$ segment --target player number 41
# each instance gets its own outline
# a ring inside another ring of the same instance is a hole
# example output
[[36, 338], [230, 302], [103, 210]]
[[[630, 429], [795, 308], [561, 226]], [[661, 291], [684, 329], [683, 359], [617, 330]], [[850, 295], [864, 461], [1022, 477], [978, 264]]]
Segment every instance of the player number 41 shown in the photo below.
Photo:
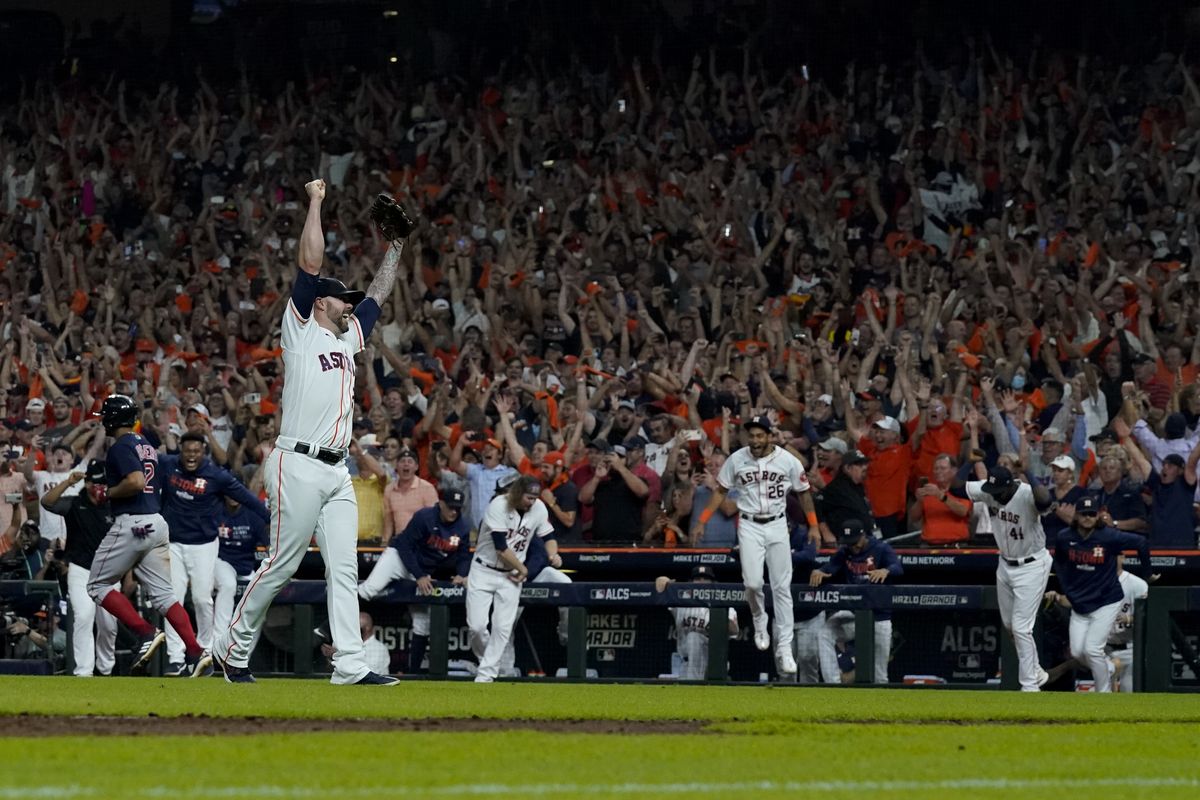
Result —
[[1024, 540], [1025, 537], [1023, 531], [1016, 527], [1011, 527], [1009, 533], [1009, 538], [1015, 540]]

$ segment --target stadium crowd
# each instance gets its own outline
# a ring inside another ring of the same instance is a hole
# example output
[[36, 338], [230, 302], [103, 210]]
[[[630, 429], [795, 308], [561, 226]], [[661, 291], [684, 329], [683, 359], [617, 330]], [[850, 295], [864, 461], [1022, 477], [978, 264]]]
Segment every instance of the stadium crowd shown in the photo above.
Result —
[[[1048, 536], [1070, 523], [1083, 490], [1099, 492], [1106, 524], [1146, 535], [1154, 548], [1195, 548], [1196, 461], [1200, 458], [1200, 303], [1197, 299], [1200, 95], [1190, 64], [1169, 54], [1130, 67], [1038, 50], [1017, 64], [985, 39], [967, 39], [962, 57], [945, 62], [922, 51], [900, 65], [849, 65], [842, 75], [809, 76], [807, 66], [770, 72], [746, 45], [738, 58], [701, 51], [682, 69], [661, 64], [657, 51], [596, 72], [581, 64], [561, 76], [515, 60], [478, 85], [447, 79], [413, 83], [392, 72], [315, 74], [270, 93], [244, 71], [238, 81], [140, 86], [27, 83], [18, 103], [2, 110], [0, 252], [1, 547], [5, 576], [44, 577], [61, 554], [61, 533], [35, 501], [104, 446], [93, 412], [109, 393], [127, 393], [144, 404], [143, 431], [169, 453], [189, 431], [206, 439], [210, 456], [260, 493], [259, 465], [272, 448], [282, 384], [278, 326], [294, 275], [306, 180], [327, 180], [326, 271], [355, 287], [368, 284], [383, 248], [365, 213], [376, 193], [390, 193], [419, 216], [395, 291], [358, 371], [358, 412], [350, 460], [359, 504], [361, 545], [383, 545], [444, 490], [463, 491], [467, 523], [476, 525], [499, 480], [514, 469], [540, 478], [560, 543], [728, 548], [737, 542], [734, 499], [697, 529], [724, 458], [742, 443], [742, 420], [770, 414], [778, 441], [809, 464], [825, 543], [842, 519], [872, 517], [882, 536], [942, 547], [990, 538], [989, 520], [947, 489], [982, 461], [1049, 487], [1059, 504], [1042, 520]], [[18, 533], [40, 515], [41, 540]]]

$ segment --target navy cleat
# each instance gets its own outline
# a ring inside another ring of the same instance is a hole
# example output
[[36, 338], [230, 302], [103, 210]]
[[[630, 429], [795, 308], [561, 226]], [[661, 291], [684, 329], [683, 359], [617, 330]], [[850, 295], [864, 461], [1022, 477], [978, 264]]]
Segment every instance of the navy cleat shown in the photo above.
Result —
[[379, 674], [372, 671], [356, 682], [356, 685], [375, 685], [386, 686], [395, 685], [399, 683], [398, 679], [394, 677]]
[[222, 661], [214, 655], [212, 661], [222, 672], [227, 683], [237, 683], [252, 684], [257, 682], [248, 667], [237, 667]]
[[186, 658], [185, 663], [179, 675], [182, 677], [188, 677], [193, 678], [209, 676], [213, 674], [213, 658], [207, 649], [194, 656], [190, 656]]

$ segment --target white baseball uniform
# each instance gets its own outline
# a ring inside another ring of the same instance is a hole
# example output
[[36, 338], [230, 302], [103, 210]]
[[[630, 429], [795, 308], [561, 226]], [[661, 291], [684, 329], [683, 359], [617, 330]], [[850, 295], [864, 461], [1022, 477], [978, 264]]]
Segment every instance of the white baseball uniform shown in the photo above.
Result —
[[1135, 600], [1147, 598], [1149, 584], [1141, 577], [1122, 570], [1118, 578], [1123, 592], [1123, 599], [1119, 607], [1117, 616], [1108, 635], [1107, 643], [1108, 657], [1114, 669], [1112, 683], [1115, 690], [1122, 692], [1132, 692], [1134, 662], [1133, 627], [1124, 620], [1133, 614]]
[[986, 507], [1000, 557], [997, 569], [998, 604], [1003, 624], [1012, 634], [1019, 661], [1019, 680], [1022, 691], [1038, 691], [1042, 671], [1032, 630], [1044, 596], [1052, 562], [1046, 543], [1040, 515], [1031, 486], [1021, 482], [1010, 502], [1002, 504], [983, 490], [984, 481], [972, 481], [965, 484], [967, 497], [971, 500]]
[[[673, 607], [669, 609], [673, 617], [678, 650], [682, 663], [681, 679], [701, 681], [706, 679], [709, 656], [709, 635], [710, 609], [705, 607]], [[736, 609], [728, 608], [728, 614], [731, 636], [736, 629], [737, 616]]]
[[[41, 538], [53, 543], [57, 538], [65, 542], [67, 534], [65, 520], [62, 516], [39, 506], [39, 516], [38, 521]], [[56, 472], [33, 470], [33, 483], [38, 500], [46, 495], [49, 491], [69, 477], [71, 471]], [[83, 486], [82, 481], [67, 488], [61, 496], [68, 497], [79, 494]], [[79, 465], [72, 469], [82, 471]]]
[[[365, 677], [370, 670], [365, 659], [359, 625], [357, 542], [358, 510], [344, 457], [352, 435], [354, 355], [363, 349], [365, 338], [378, 315], [377, 306], [370, 298], [360, 304], [345, 333], [336, 336], [316, 323], [310, 308], [307, 317], [297, 308], [296, 299], [309, 276], [302, 274], [297, 277], [297, 288], [283, 315], [282, 341], [285, 381], [282, 398], [282, 419], [276, 445], [262, 465], [271, 514], [269, 553], [252, 577], [235, 611], [230, 628], [215, 643], [222, 660], [235, 667], [246, 667], [256, 635], [275, 596], [293, 575], [314, 536], [326, 563], [326, 584], [330, 631], [334, 648], [332, 684], [352, 684]], [[369, 303], [367, 329], [358, 317]], [[320, 447], [333, 463], [316, 458]]]
[[737, 450], [726, 460], [717, 478], [719, 484], [726, 490], [737, 488], [739, 558], [748, 602], [757, 633], [766, 632], [768, 619], [763, 589], [765, 565], [770, 575], [775, 611], [774, 634], [776, 653], [791, 656], [794, 618], [791, 594], [792, 566], [790, 540], [786, 517], [786, 499], [789, 491], [808, 491], [810, 487], [804, 468], [800, 461], [782, 448], [773, 445], [769, 454], [757, 460], [747, 446]]
[[[546, 537], [553, 533], [545, 504], [539, 499], [535, 501], [524, 515], [510, 508], [507, 496], [502, 494], [491, 500], [481, 523], [474, 557], [467, 584], [466, 611], [472, 649], [479, 662], [476, 681], [491, 681], [496, 677], [516, 619], [520, 597], [520, 584], [510, 579], [511, 570], [498, 556], [494, 533], [503, 536], [506, 547], [521, 563], [525, 562], [532, 536]], [[491, 629], [489, 634], [488, 624], [489, 612], [491, 616]]]

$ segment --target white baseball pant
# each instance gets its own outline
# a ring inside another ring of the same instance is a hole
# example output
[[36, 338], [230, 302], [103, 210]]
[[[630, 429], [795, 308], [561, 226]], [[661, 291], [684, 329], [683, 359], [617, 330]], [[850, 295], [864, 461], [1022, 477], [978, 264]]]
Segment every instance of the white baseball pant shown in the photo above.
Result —
[[1038, 678], [1041, 670], [1033, 630], [1044, 595], [1052, 562], [1049, 552], [1044, 550], [1037, 555], [1037, 560], [1018, 566], [1011, 566], [1001, 558], [997, 570], [997, 590], [999, 610], [1003, 625], [1012, 635], [1018, 658], [1018, 674], [1021, 691], [1038, 691]]
[[[554, 567], [545, 567], [538, 574], [532, 583], [571, 583], [569, 576]], [[499, 665], [500, 674], [510, 674], [515, 667], [515, 636], [510, 636]], [[558, 612], [559, 620], [557, 628], [557, 633], [560, 643], [565, 645], [567, 636], [567, 630], [568, 608], [560, 607]], [[519, 607], [514, 622], [514, 630], [516, 622], [523, 616], [524, 607]]]
[[1117, 601], [1086, 614], [1082, 614], [1072, 610], [1069, 626], [1069, 636], [1070, 650], [1073, 657], [1083, 662], [1092, 673], [1096, 692], [1104, 693], [1111, 692], [1111, 685], [1108, 659], [1105, 652], [1105, 645], [1123, 601]]
[[[840, 683], [840, 671], [837, 664], [836, 653], [830, 631], [826, 625], [826, 615], [824, 611], [809, 619], [795, 622], [794, 627], [794, 656], [797, 663], [797, 682], [803, 684], [815, 684], [821, 682], [822, 674], [826, 683]], [[822, 639], [827, 639], [827, 646], [822, 644]], [[832, 662], [827, 660], [832, 653]]]
[[[196, 623], [196, 638], [200, 645], [206, 649], [211, 648], [214, 626], [214, 611], [213, 598], [215, 565], [218, 559], [219, 541], [215, 540], [202, 544], [187, 544], [172, 542], [169, 546], [171, 558], [171, 578], [175, 599], [183, 605], [189, 584]], [[164, 628], [167, 636], [168, 662], [179, 665], [184, 662], [185, 654], [183, 640], [168, 623]]]
[[[74, 675], [80, 677], [92, 677], [97, 670], [104, 675], [110, 675], [115, 665], [115, 641], [118, 625], [117, 619], [93, 601], [87, 592], [89, 569], [70, 563], [67, 576], [68, 594], [71, 613], [72, 637], [72, 651], [75, 664]], [[110, 589], [120, 590], [120, 584], [113, 584]]]
[[709, 648], [710, 640], [708, 635], [697, 631], [687, 631], [679, 638], [677, 647], [682, 659], [682, 667], [679, 679], [701, 681], [706, 679], [709, 656]]
[[[855, 612], [844, 610], [831, 613], [826, 612], [825, 635], [818, 640], [821, 651], [820, 662], [827, 683], [841, 683], [841, 672], [837, 662], [836, 644], [855, 640]], [[874, 625], [875, 639], [873, 657], [873, 683], [888, 683], [888, 670], [892, 633], [892, 620], [875, 620]], [[856, 651], [856, 660], [865, 656], [861, 651]]]
[[776, 653], [791, 653], [794, 621], [791, 593], [792, 569], [791, 548], [786, 519], [782, 517], [770, 523], [762, 524], [741, 517], [738, 526], [739, 555], [747, 601], [752, 615], [755, 632], [767, 630], [768, 616], [765, 608], [764, 579], [764, 564], [769, 575], [774, 605], [774, 644]]
[[[233, 566], [224, 560], [218, 559], [214, 569], [214, 582], [215, 594], [213, 604], [213, 628], [214, 634], [228, 629], [232, 619], [235, 599], [237, 595], [239, 577]], [[261, 634], [261, 630], [256, 632], [249, 651], [253, 652]]]
[[[498, 676], [502, 658], [510, 640], [519, 607], [520, 585], [509, 579], [509, 572], [496, 570], [476, 561], [472, 566], [468, 579], [466, 597], [466, 613], [472, 651], [478, 660], [477, 679], [493, 680]], [[491, 625], [489, 631], [489, 612]]]
[[276, 447], [263, 463], [263, 475], [271, 510], [270, 545], [266, 559], [260, 564], [236, 608], [230, 628], [218, 634], [214, 646], [221, 659], [236, 667], [246, 667], [257, 635], [274, 598], [295, 573], [314, 535], [324, 560], [329, 621], [334, 650], [332, 684], [353, 684], [368, 674], [359, 627], [357, 544], [358, 511], [353, 488], [344, 463], [333, 465]]
[[1108, 650], [1108, 659], [1114, 670], [1112, 677], [1114, 691], [1125, 693], [1133, 693], [1134, 661], [1134, 646], [1130, 644], [1121, 648]]
[[[357, 591], [359, 598], [369, 601], [385, 591], [394, 581], [404, 579], [417, 580], [404, 564], [396, 548], [388, 546], [384, 548], [379, 559], [365, 581], [359, 584]], [[417, 603], [409, 606], [409, 610], [412, 621], [412, 634], [429, 637], [430, 633], [430, 610], [427, 604]]]

